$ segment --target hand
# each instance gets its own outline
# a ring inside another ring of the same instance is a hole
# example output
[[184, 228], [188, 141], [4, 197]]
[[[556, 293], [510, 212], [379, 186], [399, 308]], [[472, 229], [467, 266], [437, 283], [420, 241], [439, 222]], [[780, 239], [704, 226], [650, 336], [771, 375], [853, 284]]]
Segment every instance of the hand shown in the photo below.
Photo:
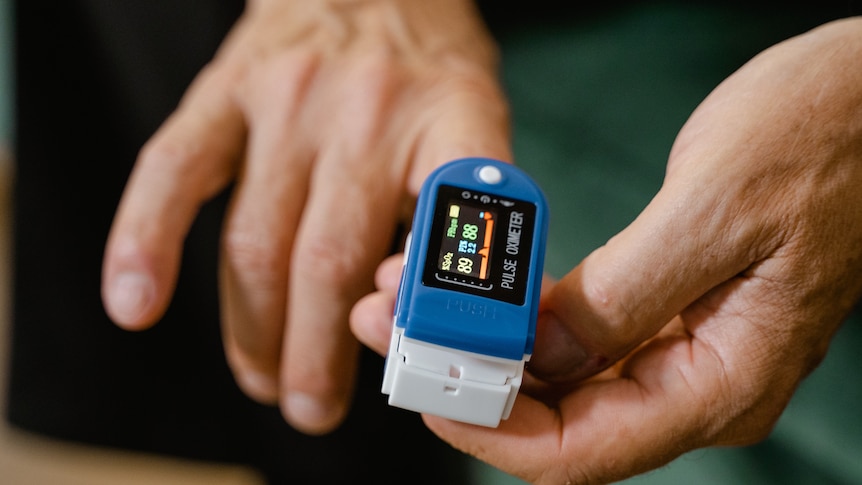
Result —
[[[721, 84], [698, 108], [680, 132], [670, 156], [665, 183], [653, 201], [631, 225], [587, 258], [543, 296], [533, 357], [527, 368], [534, 380], [526, 383], [509, 418], [494, 430], [424, 415], [427, 426], [450, 444], [530, 483], [608, 483], [659, 467], [683, 453], [700, 447], [750, 444], [767, 437], [800, 382], [822, 359], [833, 335], [862, 293], [862, 88], [862, 18], [836, 22], [766, 50]], [[381, 266], [376, 280], [380, 291], [358, 302], [350, 320], [356, 336], [381, 353], [386, 350], [398, 266], [391, 261]]]
[[348, 311], [359, 297], [371, 290], [373, 270], [390, 249], [398, 220], [403, 220], [427, 172], [452, 158], [481, 155], [510, 160], [507, 105], [497, 82], [496, 49], [471, 3], [466, 0], [425, 2], [384, 0], [252, 1], [212, 61], [198, 76], [176, 110], [141, 151], [117, 212], [105, 252], [102, 292], [107, 312], [118, 325], [141, 330], [157, 322], [169, 303], [177, 275], [183, 240], [201, 205], [234, 183], [224, 226], [220, 272], [221, 309], [227, 358], [240, 386], [252, 397], [267, 404], [279, 401], [285, 418], [299, 430], [314, 434], [334, 430], [346, 413], [352, 393], [358, 345], [348, 329]]

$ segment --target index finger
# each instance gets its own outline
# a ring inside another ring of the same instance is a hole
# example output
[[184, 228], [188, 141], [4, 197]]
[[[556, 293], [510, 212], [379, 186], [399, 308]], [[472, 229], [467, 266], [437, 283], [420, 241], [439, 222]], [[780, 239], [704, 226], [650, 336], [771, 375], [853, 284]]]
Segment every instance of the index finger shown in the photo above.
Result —
[[188, 91], [178, 109], [143, 148], [125, 190], [111, 229], [104, 255], [102, 285], [103, 300], [108, 313], [117, 324], [133, 329], [143, 328], [153, 323], [165, 310], [175, 284], [183, 240], [202, 203], [224, 188], [232, 176], [236, 159], [244, 141], [244, 121], [228, 95], [225, 79], [210, 67], [200, 74]]

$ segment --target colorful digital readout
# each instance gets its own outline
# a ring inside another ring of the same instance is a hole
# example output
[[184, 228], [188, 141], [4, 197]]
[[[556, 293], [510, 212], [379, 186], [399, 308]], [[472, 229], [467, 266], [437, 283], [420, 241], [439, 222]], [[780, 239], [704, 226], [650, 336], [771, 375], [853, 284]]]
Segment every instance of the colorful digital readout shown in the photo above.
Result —
[[440, 270], [485, 280], [489, 275], [491, 248], [494, 234], [495, 214], [491, 211], [457, 203], [450, 203], [444, 227], [444, 233], [442, 238], [438, 266]]

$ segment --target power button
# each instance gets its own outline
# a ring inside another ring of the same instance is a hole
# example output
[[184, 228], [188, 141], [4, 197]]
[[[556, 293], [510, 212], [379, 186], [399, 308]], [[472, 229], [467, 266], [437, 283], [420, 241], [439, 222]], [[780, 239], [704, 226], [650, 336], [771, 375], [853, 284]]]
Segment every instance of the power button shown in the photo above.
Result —
[[503, 175], [500, 169], [494, 166], [490, 165], [485, 165], [478, 170], [478, 177], [480, 181], [490, 185], [495, 185], [500, 183], [503, 179]]

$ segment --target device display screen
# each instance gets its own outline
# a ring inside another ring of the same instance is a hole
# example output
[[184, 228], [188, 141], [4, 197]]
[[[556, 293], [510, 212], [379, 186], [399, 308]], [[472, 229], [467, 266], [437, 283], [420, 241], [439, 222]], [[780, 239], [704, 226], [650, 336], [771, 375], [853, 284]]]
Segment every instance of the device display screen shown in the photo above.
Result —
[[438, 191], [423, 280], [426, 286], [449, 289], [520, 305], [524, 302], [529, 271], [536, 206], [529, 202], [442, 184]]
[[496, 220], [495, 212], [464, 204], [460, 201], [450, 201], [446, 210], [447, 214], [444, 223], [445, 233], [441, 241], [440, 257], [438, 259], [438, 269], [484, 280], [488, 278], [489, 269], [488, 265]]

